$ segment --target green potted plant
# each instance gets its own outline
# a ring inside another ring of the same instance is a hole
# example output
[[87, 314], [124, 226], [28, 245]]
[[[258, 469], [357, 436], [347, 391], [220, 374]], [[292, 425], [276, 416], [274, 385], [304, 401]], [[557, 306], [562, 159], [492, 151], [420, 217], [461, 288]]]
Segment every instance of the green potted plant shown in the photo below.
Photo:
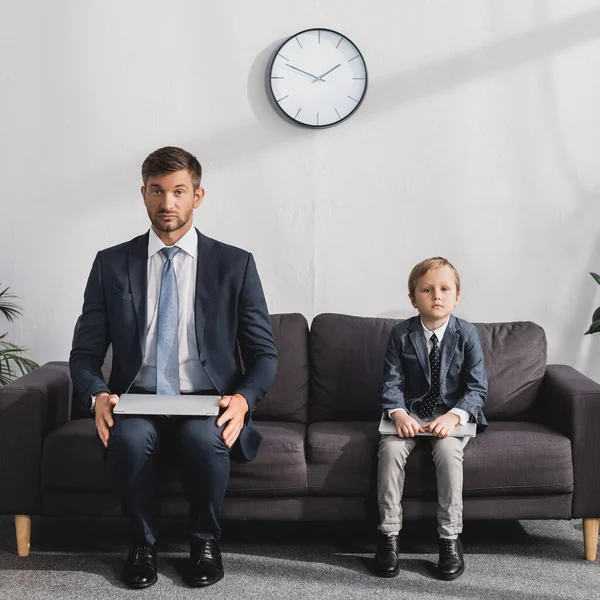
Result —
[[[600, 331], [600, 306], [594, 312], [592, 318], [592, 322], [589, 328], [585, 333], [586, 335], [596, 333]], [[596, 274], [597, 273], [590, 272], [590, 274], [595, 280], [600, 285], [600, 275]]]
[[[33, 370], [39, 366], [38, 364], [24, 356], [28, 348], [20, 347], [5, 340], [7, 333], [5, 333], [0, 336], [0, 387], [7, 384], [17, 377], [25, 374]], [[3, 291], [0, 283], [0, 313], [11, 323], [16, 317], [22, 314], [20, 307], [12, 301], [17, 297], [9, 293], [9, 289], [7, 286]]]

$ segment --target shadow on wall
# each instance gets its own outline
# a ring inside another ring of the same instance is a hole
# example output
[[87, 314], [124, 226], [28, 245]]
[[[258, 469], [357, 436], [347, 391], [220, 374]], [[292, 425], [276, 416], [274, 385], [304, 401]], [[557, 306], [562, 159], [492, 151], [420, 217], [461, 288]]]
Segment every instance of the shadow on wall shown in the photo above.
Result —
[[[530, 61], [541, 59], [600, 36], [600, 10], [596, 9], [540, 27], [534, 31], [518, 34], [497, 42], [385, 78], [371, 78], [368, 93], [361, 110], [361, 115], [379, 117], [382, 113], [395, 110], [400, 106], [481, 78], [519, 66]], [[280, 151], [283, 145], [293, 143], [296, 139], [315, 135], [315, 131], [295, 125], [276, 112], [267, 94], [266, 72], [270, 60], [283, 38], [269, 44], [256, 58], [248, 74], [248, 100], [258, 122], [250, 123], [232, 123], [231, 127], [207, 139], [190, 138], [178, 140], [178, 144], [189, 149], [206, 162], [218, 161], [224, 164], [231, 164], [276, 146]], [[125, 168], [120, 161], [113, 165], [100, 165], [98, 174], [109, 180], [107, 172], [122, 180]], [[132, 168], [127, 165], [127, 173]]]

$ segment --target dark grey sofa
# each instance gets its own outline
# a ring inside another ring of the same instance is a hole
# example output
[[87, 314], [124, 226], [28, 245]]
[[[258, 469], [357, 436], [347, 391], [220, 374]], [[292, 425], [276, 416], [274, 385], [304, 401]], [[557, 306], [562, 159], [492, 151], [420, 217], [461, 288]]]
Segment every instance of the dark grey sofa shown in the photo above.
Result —
[[[233, 464], [223, 517], [236, 520], [291, 520], [324, 521], [367, 519], [377, 522], [375, 492], [379, 410], [378, 390], [387, 338], [396, 320], [323, 314], [314, 318], [310, 332], [305, 318], [298, 314], [272, 315], [272, 324], [280, 359], [278, 376], [269, 394], [257, 405], [253, 419], [263, 438], [257, 458], [249, 464]], [[486, 412], [490, 427], [466, 446], [464, 463], [464, 519], [584, 519], [585, 558], [595, 560], [600, 512], [600, 438], [596, 433], [600, 417], [600, 386], [569, 366], [546, 364], [546, 341], [543, 329], [531, 322], [478, 324], [490, 386]], [[93, 419], [71, 419], [71, 386], [66, 362], [51, 362], [0, 390], [0, 514], [16, 515], [18, 553], [28, 555], [31, 515], [119, 515], [119, 505], [111, 489]], [[405, 518], [436, 517], [435, 473], [427, 444], [418, 446], [408, 460], [404, 505]], [[188, 512], [175, 465], [164, 461], [159, 512], [164, 516], [184, 516]]]

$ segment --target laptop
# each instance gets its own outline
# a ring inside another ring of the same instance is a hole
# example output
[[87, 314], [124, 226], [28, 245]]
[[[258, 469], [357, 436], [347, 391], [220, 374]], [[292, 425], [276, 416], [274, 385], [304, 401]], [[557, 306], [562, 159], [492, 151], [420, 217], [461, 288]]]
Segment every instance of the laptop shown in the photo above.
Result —
[[[477, 424], [469, 422], [462, 425], [457, 425], [448, 435], [452, 437], [472, 437], [476, 436], [476, 432]], [[379, 432], [383, 435], [397, 435], [397, 434], [394, 422], [388, 417], [386, 413], [383, 413], [379, 425]], [[427, 420], [423, 420], [412, 414], [411, 415], [421, 426], [434, 419]], [[432, 432], [415, 433], [416, 436], [432, 436]]]
[[219, 414], [220, 408], [218, 404], [222, 396], [214, 395], [166, 395], [144, 394], [126, 394], [120, 396], [118, 403], [113, 410], [114, 414], [133, 415], [158, 415], [181, 416], [211, 416]]

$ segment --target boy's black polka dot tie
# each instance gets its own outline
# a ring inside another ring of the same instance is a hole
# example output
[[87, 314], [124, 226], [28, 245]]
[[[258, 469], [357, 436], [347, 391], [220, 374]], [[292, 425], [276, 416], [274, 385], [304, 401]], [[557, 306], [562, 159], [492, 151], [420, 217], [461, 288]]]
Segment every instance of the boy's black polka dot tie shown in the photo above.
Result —
[[431, 375], [431, 390], [424, 399], [419, 402], [417, 409], [417, 414], [421, 419], [425, 419], [431, 417], [435, 410], [440, 394], [440, 352], [437, 338], [434, 333], [431, 338], [432, 348], [429, 355]]

